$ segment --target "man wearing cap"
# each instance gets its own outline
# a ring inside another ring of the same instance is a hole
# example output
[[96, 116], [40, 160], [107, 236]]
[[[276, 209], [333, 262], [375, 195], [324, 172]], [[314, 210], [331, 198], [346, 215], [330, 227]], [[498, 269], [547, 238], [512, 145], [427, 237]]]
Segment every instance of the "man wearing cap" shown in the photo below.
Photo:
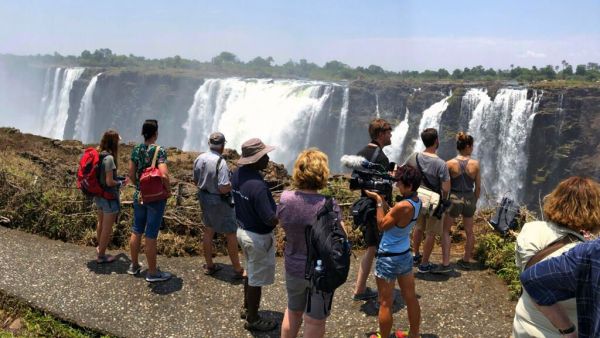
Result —
[[240, 167], [232, 176], [232, 191], [234, 196], [236, 208], [235, 212], [238, 221], [237, 238], [245, 257], [247, 277], [244, 281], [244, 301], [242, 315], [246, 320], [244, 327], [249, 330], [269, 331], [274, 329], [278, 325], [274, 321], [260, 318], [258, 314], [261, 297], [262, 287], [274, 283], [275, 267], [275, 241], [273, 230], [278, 221], [276, 217], [276, 205], [269, 189], [259, 171], [266, 169], [269, 159], [267, 153], [275, 149], [274, 147], [265, 145], [260, 139], [254, 138], [242, 143], [242, 156], [237, 162]]
[[219, 132], [213, 132], [208, 139], [209, 151], [199, 155], [194, 162], [193, 173], [193, 179], [198, 188], [198, 198], [202, 211], [202, 217], [205, 227], [202, 245], [206, 263], [203, 267], [205, 274], [212, 275], [222, 268], [212, 261], [213, 246], [213, 238], [215, 233], [221, 233], [225, 235], [227, 242], [227, 248], [234, 271], [234, 279], [241, 279], [243, 275], [243, 270], [240, 263], [236, 234], [237, 228], [237, 223], [234, 208], [228, 201], [227, 197], [231, 192], [230, 173], [226, 161], [221, 157], [226, 140], [223, 134]]

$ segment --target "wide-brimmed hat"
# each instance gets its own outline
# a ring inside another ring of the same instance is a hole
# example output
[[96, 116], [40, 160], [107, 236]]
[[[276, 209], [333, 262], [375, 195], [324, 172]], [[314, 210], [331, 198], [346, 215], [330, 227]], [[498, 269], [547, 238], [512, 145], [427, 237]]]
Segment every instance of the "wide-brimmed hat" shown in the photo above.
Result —
[[242, 153], [241, 157], [237, 162], [238, 165], [245, 165], [255, 163], [266, 154], [272, 150], [277, 149], [273, 146], [266, 145], [258, 138], [253, 138], [248, 140], [242, 144]]

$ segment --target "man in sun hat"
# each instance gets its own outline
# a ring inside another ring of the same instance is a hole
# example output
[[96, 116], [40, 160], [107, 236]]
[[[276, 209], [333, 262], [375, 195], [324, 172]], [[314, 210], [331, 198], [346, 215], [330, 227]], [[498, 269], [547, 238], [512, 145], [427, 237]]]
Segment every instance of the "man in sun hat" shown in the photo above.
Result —
[[238, 252], [238, 245], [236, 236], [237, 224], [234, 208], [228, 201], [228, 197], [231, 191], [230, 174], [226, 161], [222, 157], [226, 141], [225, 136], [219, 132], [213, 132], [209, 137], [208, 141], [209, 151], [199, 155], [194, 162], [193, 169], [193, 179], [198, 188], [197, 196], [202, 210], [202, 218], [205, 228], [202, 244], [206, 263], [203, 267], [205, 274], [212, 275], [222, 267], [213, 262], [212, 256], [213, 252], [213, 238], [215, 233], [225, 234], [227, 242], [227, 248], [234, 271], [234, 279], [242, 279], [243, 271], [240, 262]]
[[244, 281], [244, 301], [242, 315], [246, 320], [244, 327], [249, 330], [270, 331], [276, 328], [277, 323], [271, 320], [260, 318], [258, 314], [261, 297], [262, 287], [274, 283], [275, 267], [275, 240], [273, 231], [278, 221], [276, 217], [276, 204], [269, 189], [259, 171], [266, 169], [269, 159], [267, 153], [276, 148], [266, 145], [258, 138], [253, 138], [243, 143], [241, 157], [237, 162], [239, 169], [234, 172], [231, 182], [235, 202], [236, 216], [238, 221], [237, 238], [245, 257], [247, 277]]

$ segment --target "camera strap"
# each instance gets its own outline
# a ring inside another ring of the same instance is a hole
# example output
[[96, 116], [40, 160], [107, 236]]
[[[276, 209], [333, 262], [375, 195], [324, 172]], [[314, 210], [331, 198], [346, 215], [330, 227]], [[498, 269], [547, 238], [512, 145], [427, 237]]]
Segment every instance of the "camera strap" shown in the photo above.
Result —
[[369, 161], [373, 163], [377, 163], [375, 162], [380, 153], [381, 149], [378, 144], [377, 146]]
[[219, 188], [218, 180], [219, 176], [219, 168], [221, 163], [223, 159], [220, 155], [216, 165], [215, 178], [215, 186], [217, 189], [218, 194], [220, 195]]

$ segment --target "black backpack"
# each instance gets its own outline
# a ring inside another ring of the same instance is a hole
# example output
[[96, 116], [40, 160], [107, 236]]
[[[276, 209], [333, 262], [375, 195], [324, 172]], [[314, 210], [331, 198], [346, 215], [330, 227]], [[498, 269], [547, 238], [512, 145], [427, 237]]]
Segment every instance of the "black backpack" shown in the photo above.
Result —
[[[346, 281], [349, 273], [351, 249], [346, 235], [341, 226], [341, 222], [333, 208], [333, 199], [327, 198], [324, 205], [320, 209], [313, 224], [306, 227], [305, 234], [307, 249], [307, 257], [305, 274], [305, 278], [311, 281], [313, 286], [318, 290], [325, 292], [332, 292]], [[317, 260], [321, 260], [323, 272], [315, 271]]]

